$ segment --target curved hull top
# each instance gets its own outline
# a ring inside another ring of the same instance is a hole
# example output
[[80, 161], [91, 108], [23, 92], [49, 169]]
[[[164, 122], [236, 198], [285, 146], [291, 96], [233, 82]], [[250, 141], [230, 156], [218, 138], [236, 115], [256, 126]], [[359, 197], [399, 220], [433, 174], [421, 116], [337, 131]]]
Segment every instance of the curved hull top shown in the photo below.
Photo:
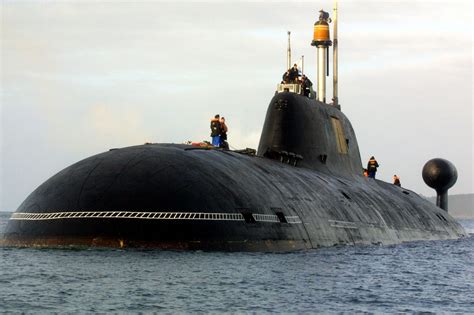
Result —
[[148, 246], [166, 248], [218, 249], [229, 250], [292, 250], [339, 244], [388, 244], [417, 240], [458, 238], [466, 234], [460, 225], [445, 212], [411, 191], [376, 180], [361, 177], [345, 178], [309, 169], [296, 167], [259, 157], [252, 157], [228, 151], [198, 149], [190, 146], [167, 144], [154, 144], [112, 150], [81, 161], [61, 171], [36, 189], [22, 204], [12, 217], [7, 227], [5, 243], [15, 245], [65, 245]]

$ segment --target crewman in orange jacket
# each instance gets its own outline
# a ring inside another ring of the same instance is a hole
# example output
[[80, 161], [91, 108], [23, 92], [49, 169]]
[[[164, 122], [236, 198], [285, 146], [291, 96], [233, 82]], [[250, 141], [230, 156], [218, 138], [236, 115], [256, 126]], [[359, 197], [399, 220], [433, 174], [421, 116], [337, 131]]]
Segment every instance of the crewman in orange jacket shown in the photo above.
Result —
[[401, 187], [400, 177], [396, 175], [394, 175], [393, 178], [393, 184], [397, 186]]
[[369, 175], [367, 169], [364, 169], [363, 172], [364, 177], [368, 177]]

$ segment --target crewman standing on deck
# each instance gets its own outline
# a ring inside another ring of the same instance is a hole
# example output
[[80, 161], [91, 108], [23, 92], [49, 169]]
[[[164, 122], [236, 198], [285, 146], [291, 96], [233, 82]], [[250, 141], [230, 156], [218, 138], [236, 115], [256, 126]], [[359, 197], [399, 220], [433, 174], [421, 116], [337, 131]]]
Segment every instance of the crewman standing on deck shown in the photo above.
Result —
[[397, 186], [401, 187], [400, 177], [395, 174], [393, 177], [393, 184]]
[[369, 176], [368, 171], [367, 169], [363, 169], [363, 173], [364, 177], [368, 177]]
[[218, 114], [216, 115], [215, 115], [213, 119], [211, 119], [210, 127], [211, 131], [212, 145], [216, 147], [219, 147], [220, 145], [220, 138], [221, 130], [220, 119], [220, 115]]
[[229, 146], [227, 140], [227, 136], [228, 128], [225, 122], [225, 118], [221, 116], [220, 121], [220, 130], [221, 128], [220, 137], [220, 147], [225, 149], [228, 150], [229, 148]]
[[369, 178], [374, 178], [375, 180], [375, 174], [376, 176], [377, 169], [379, 166], [379, 165], [373, 155], [368, 162], [367, 167]]

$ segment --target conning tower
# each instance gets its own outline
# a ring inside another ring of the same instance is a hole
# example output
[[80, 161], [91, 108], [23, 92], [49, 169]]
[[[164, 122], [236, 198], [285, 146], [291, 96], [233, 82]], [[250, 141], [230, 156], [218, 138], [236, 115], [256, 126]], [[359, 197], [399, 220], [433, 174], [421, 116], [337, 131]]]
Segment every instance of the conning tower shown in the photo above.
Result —
[[350, 122], [344, 114], [335, 107], [292, 92], [280, 92], [273, 97], [268, 108], [261, 136], [257, 155], [273, 159], [299, 167], [303, 167], [327, 173], [345, 177], [362, 176], [362, 165], [356, 136]]
[[[351, 124], [345, 115], [341, 112], [337, 102], [337, 45], [334, 46], [334, 95], [332, 104], [326, 104], [326, 76], [329, 70], [328, 57], [328, 50], [332, 43], [330, 39], [329, 24], [331, 20], [327, 12], [320, 10], [319, 19], [314, 25], [314, 32], [312, 45], [317, 47], [318, 69], [317, 67], [318, 84], [316, 100], [313, 92], [309, 97], [305, 96], [299, 83], [283, 84], [278, 85], [276, 94], [271, 101], [268, 108], [258, 150], [258, 155], [293, 165], [312, 169], [340, 176], [349, 177], [362, 175], [362, 165], [357, 140]], [[334, 22], [335, 34], [337, 34], [336, 17]], [[335, 16], [338, 8], [334, 8]]]

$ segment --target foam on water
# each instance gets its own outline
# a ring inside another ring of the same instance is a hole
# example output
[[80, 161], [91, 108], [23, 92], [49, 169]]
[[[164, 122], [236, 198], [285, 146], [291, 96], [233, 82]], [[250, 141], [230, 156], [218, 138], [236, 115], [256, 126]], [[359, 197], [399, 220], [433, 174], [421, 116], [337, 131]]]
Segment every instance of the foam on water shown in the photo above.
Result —
[[464, 228], [468, 234], [474, 234], [474, 219], [466, 219], [462, 220], [458, 220]]
[[[474, 313], [474, 237], [450, 241], [416, 242], [393, 246], [372, 246], [340, 247], [282, 254], [260, 253], [223, 253], [96, 249], [81, 250], [0, 248], [0, 312], [128, 312], [132, 311], [157, 312], [256, 312], [260, 313], [281, 312], [391, 312], [451, 312]], [[9, 214], [0, 214], [0, 231], [4, 230]], [[470, 231], [474, 231], [474, 220], [462, 220], [462, 224]]]

